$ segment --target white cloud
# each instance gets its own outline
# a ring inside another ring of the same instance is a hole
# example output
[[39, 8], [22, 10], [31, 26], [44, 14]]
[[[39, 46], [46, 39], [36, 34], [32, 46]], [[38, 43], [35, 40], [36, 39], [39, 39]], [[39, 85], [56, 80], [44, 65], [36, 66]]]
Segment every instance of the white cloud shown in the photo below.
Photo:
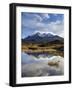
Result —
[[36, 14], [38, 15], [35, 14], [33, 19], [27, 19], [29, 20], [25, 19], [27, 20], [22, 20], [24, 21], [23, 24], [24, 27], [28, 27], [32, 29], [33, 29], [33, 33], [38, 32], [43, 33], [47, 33], [52, 32], [50, 33], [56, 34], [62, 37], [64, 37], [64, 22], [60, 20], [55, 21], [57, 22], [52, 22], [46, 23], [42, 22], [42, 19], [45, 18], [49, 18], [51, 17], [47, 14], [42, 14], [40, 15]]
[[36, 14], [34, 16], [36, 17], [34, 19], [38, 21], [42, 21], [42, 20], [41, 16], [40, 16]]
[[52, 22], [48, 24], [38, 23], [40, 24], [36, 26], [38, 26], [37, 30], [35, 30], [35, 32], [46, 33], [53, 32], [51, 33], [56, 34], [62, 37], [64, 37], [64, 23], [60, 21], [55, 21], [57, 22]]
[[42, 13], [44, 14], [40, 14], [43, 19], [45, 18], [49, 19], [51, 17], [46, 13]]
[[49, 25], [50, 30], [54, 33], [62, 37], [64, 36], [64, 23], [61, 21], [58, 21], [54, 22], [52, 24], [52, 21]]
[[54, 16], [58, 16], [58, 14], [54, 14]]
[[47, 31], [49, 30], [42, 31], [36, 30], [34, 33], [34, 34], [39, 32], [39, 33], [43, 34], [44, 33], [48, 34], [46, 33], [52, 33], [50, 34], [57, 35], [55, 33], [51, 32]]

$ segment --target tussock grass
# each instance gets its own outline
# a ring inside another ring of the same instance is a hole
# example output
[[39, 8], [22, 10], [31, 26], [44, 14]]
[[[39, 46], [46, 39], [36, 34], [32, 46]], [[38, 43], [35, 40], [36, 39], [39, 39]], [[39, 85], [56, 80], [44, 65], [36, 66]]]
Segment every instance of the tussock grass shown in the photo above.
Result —
[[64, 57], [64, 52], [60, 50], [60, 48], [64, 48], [64, 44], [53, 44], [42, 46], [44, 45], [36, 44], [22, 44], [21, 50], [24, 52], [29, 53], [27, 52], [32, 53], [37, 53], [46, 52], [50, 54], [58, 55]]

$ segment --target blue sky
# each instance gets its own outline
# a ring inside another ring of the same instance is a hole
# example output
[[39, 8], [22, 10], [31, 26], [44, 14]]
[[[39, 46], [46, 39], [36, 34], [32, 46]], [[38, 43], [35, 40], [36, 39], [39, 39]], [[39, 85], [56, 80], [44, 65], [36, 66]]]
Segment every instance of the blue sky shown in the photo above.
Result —
[[62, 37], [64, 37], [64, 15], [62, 14], [55, 14], [51, 13], [53, 14], [45, 13], [36, 13], [22, 12], [21, 15], [21, 38], [24, 38], [30, 35], [37, 33], [37, 32], [42, 33], [50, 33], [58, 35]]

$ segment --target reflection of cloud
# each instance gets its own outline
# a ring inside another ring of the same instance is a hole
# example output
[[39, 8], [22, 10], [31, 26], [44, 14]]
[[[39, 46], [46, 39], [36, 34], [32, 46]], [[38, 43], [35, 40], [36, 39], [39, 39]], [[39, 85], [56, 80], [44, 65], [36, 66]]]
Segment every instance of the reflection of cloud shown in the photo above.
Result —
[[[53, 56], [54, 57], [48, 58], [48, 61], [47, 58], [44, 59], [44, 58], [40, 58], [37, 61], [39, 62], [36, 62], [36, 60], [33, 59], [33, 61], [35, 61], [35, 62], [32, 63], [28, 63], [28, 64], [22, 64], [22, 75], [23, 77], [32, 77], [32, 76], [52, 76], [52, 75], [63, 75], [64, 74], [64, 71], [63, 71], [64, 70], [64, 66], [63, 66], [64, 62], [63, 62], [64, 61], [62, 57], [59, 56]], [[58, 67], [55, 66], [50, 66], [50, 65], [48, 65], [48, 62], [56, 62], [57, 63], [59, 60]], [[30, 61], [31, 59], [29, 59]], [[43, 61], [42, 60], [43, 60]], [[35, 63], [36, 62], [36, 63]]]
[[[21, 56], [21, 60], [22, 64], [27, 64], [36, 62], [38, 61], [35, 61], [33, 57], [28, 55], [24, 53], [22, 53]], [[25, 60], [25, 58], [26, 58], [26, 59]]]

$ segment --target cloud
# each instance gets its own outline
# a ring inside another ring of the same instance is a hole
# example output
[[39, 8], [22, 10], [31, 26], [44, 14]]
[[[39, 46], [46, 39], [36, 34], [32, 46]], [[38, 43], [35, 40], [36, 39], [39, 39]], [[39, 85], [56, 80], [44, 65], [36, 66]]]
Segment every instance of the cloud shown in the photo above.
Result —
[[[51, 16], [51, 15], [44, 13], [46, 14], [30, 14], [26, 15], [27, 17], [28, 18], [24, 17], [22, 20], [22, 27], [25, 29], [25, 27], [29, 28], [29, 30], [34, 30], [32, 31], [33, 33], [31, 34], [38, 32], [43, 33], [47, 33], [52, 32], [50, 33], [56, 34], [62, 37], [64, 37], [64, 21], [60, 19], [58, 19], [55, 21], [51, 21]], [[46, 22], [45, 19], [46, 19], [50, 20], [50, 22]], [[52, 19], [56, 18], [54, 16], [53, 15]], [[57, 19], [59, 15], [58, 14], [54, 14], [57, 15]], [[41, 21], [44, 19], [44, 22]], [[61, 16], [61, 15], [60, 14], [60, 16]], [[24, 31], [25, 31], [26, 30], [24, 30]]]
[[39, 21], [43, 21], [42, 20], [41, 16], [35, 14], [35, 19]]
[[58, 16], [58, 14], [54, 14], [54, 16]]
[[35, 34], [37, 32], [43, 33], [47, 33], [52, 32], [50, 33], [56, 34], [62, 37], [64, 36], [64, 23], [58, 20], [59, 21], [48, 23], [50, 24], [38, 23], [36, 24], [37, 30], [35, 30]]
[[59, 21], [59, 20], [55, 22], [51, 22], [49, 25], [50, 30], [54, 33], [62, 37], [64, 36], [64, 25], [63, 21]]
[[44, 14], [40, 14], [43, 19], [45, 18], [49, 19], [51, 17], [46, 13], [42, 13]]

